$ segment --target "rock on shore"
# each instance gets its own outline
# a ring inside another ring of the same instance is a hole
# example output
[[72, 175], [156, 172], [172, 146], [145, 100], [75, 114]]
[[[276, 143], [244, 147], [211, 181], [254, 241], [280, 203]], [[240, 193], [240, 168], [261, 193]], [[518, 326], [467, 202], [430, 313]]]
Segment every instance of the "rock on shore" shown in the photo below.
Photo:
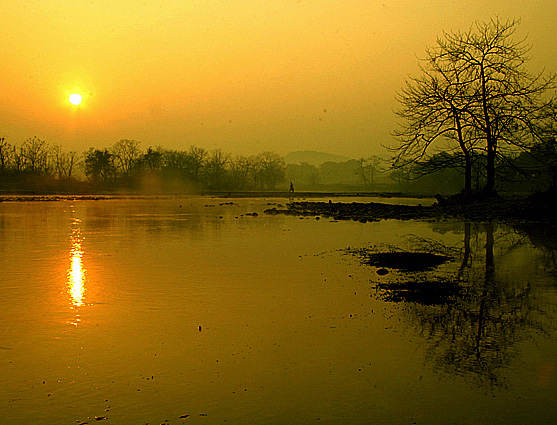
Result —
[[557, 218], [556, 210], [546, 205], [542, 205], [526, 200], [505, 200], [497, 198], [485, 200], [463, 205], [443, 205], [435, 204], [431, 206], [421, 206], [395, 205], [379, 203], [361, 203], [355, 202], [349, 203], [331, 202], [291, 202], [284, 208], [272, 208], [265, 210], [265, 214], [281, 214], [297, 216], [318, 216], [331, 218], [335, 220], [353, 220], [361, 222], [369, 222], [384, 219], [436, 221], [450, 219], [467, 220], [481, 222], [486, 221], [523, 222], [555, 222]]

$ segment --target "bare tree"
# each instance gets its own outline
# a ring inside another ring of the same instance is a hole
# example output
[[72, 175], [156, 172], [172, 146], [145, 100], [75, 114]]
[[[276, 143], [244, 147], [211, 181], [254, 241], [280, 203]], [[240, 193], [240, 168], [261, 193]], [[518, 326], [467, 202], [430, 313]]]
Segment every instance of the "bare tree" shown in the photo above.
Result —
[[394, 133], [398, 140], [394, 165], [403, 165], [426, 158], [433, 142], [444, 142], [444, 146], [453, 149], [454, 141], [462, 153], [465, 170], [465, 192], [471, 190], [473, 160], [476, 152], [486, 156], [486, 183], [483, 191], [489, 194], [495, 193], [496, 160], [509, 163], [515, 151], [528, 149], [541, 134], [540, 127], [542, 114], [552, 100], [544, 96], [554, 89], [555, 76], [544, 76], [543, 72], [532, 74], [527, 71], [525, 65], [529, 48], [523, 40], [514, 41], [518, 21], [512, 20], [502, 22], [497, 18], [485, 23], [477, 23], [466, 32], [445, 33], [434, 49], [428, 49], [420, 77], [409, 79], [399, 98], [402, 108], [396, 112], [404, 121], [401, 128]]
[[366, 159], [362, 157], [358, 159], [358, 169], [357, 171], [358, 175], [361, 179], [362, 184], [364, 187], [368, 186], [368, 178], [365, 163], [366, 163]]
[[187, 170], [189, 161], [189, 157], [187, 153], [182, 151], [172, 150], [164, 150], [163, 153], [162, 165], [163, 169], [175, 171], [178, 170], [183, 171]]
[[254, 177], [256, 181], [262, 188], [275, 189], [277, 183], [284, 181], [285, 175], [285, 162], [283, 158], [274, 152], [267, 152], [267, 151], [257, 155], [254, 159], [255, 168]]
[[373, 187], [375, 178], [376, 175], [380, 172], [383, 161], [380, 157], [374, 155], [367, 158], [361, 158], [357, 161], [359, 166], [357, 172], [358, 175], [361, 179], [362, 184], [365, 188], [365, 186]]
[[78, 155], [76, 151], [64, 152], [61, 145], [56, 145], [52, 147], [50, 154], [52, 159], [53, 172], [59, 180], [66, 179], [71, 179], [77, 163], [78, 161]]
[[25, 164], [25, 160], [24, 151], [22, 146], [19, 146], [13, 145], [11, 151], [12, 167], [13, 171], [17, 172], [21, 172], [24, 168]]
[[135, 140], [123, 139], [114, 144], [112, 148], [112, 153], [114, 156], [114, 161], [116, 168], [122, 176], [127, 178], [131, 177], [133, 171], [141, 157], [140, 142]]
[[150, 146], [147, 150], [147, 152], [143, 155], [141, 160], [144, 165], [149, 171], [158, 170], [162, 167], [163, 163], [164, 156], [164, 152], [163, 148], [159, 146], [154, 149]]
[[526, 150], [539, 138], [542, 112], [551, 104], [551, 99], [543, 97], [554, 88], [555, 75], [545, 76], [543, 72], [532, 74], [526, 69], [527, 55], [530, 49], [524, 40], [513, 40], [520, 21], [508, 20], [502, 23], [498, 18], [486, 23], [476, 23], [472, 29], [465, 33], [451, 33], [445, 35], [445, 39], [439, 41], [440, 51], [439, 59], [453, 61], [463, 70], [470, 82], [473, 101], [466, 110], [467, 119], [484, 143], [483, 148], [486, 154], [486, 185], [484, 189], [488, 193], [495, 193], [496, 159], [508, 162], [511, 158], [510, 153], [519, 150]]
[[201, 174], [207, 158], [208, 153], [205, 149], [195, 146], [191, 146], [187, 152], [189, 165], [189, 170], [193, 178], [197, 182], [199, 182]]
[[230, 161], [230, 174], [232, 187], [236, 189], [244, 189], [248, 185], [250, 174], [253, 170], [252, 161], [248, 158], [244, 156], [239, 156]]
[[10, 148], [10, 144], [6, 142], [4, 137], [0, 137], [0, 172], [4, 172], [8, 168], [9, 162], [11, 155]]
[[205, 176], [208, 187], [212, 189], [218, 189], [223, 188], [227, 171], [227, 166], [229, 162], [230, 158], [229, 154], [225, 154], [221, 149], [217, 149], [212, 151], [206, 161], [205, 166]]
[[412, 77], [406, 81], [406, 86], [398, 96], [401, 108], [395, 112], [404, 120], [400, 128], [393, 133], [400, 143], [393, 149], [396, 153], [393, 166], [398, 167], [406, 167], [416, 162], [427, 162], [431, 157], [430, 147], [434, 142], [443, 141], [445, 148], [454, 149], [452, 142], [456, 141], [464, 159], [465, 177], [464, 191], [470, 194], [472, 185], [472, 148], [471, 139], [464, 136], [469, 126], [465, 120], [464, 111], [471, 101], [467, 93], [469, 81], [454, 61], [440, 61], [438, 50], [428, 48], [426, 58], [420, 66], [423, 75], [416, 78]]
[[26, 169], [32, 172], [39, 172], [46, 171], [48, 152], [48, 146], [46, 141], [42, 140], [35, 136], [25, 140], [21, 147], [21, 153], [23, 157], [25, 166]]

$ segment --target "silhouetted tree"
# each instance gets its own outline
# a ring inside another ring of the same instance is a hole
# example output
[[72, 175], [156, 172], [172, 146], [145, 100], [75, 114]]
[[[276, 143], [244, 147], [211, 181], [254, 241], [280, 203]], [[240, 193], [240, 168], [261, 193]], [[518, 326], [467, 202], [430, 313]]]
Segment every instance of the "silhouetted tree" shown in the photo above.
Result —
[[112, 148], [113, 162], [116, 169], [122, 177], [129, 179], [132, 175], [132, 173], [137, 166], [141, 157], [140, 142], [135, 140], [123, 139], [115, 143]]
[[[400, 128], [393, 133], [398, 140], [398, 145], [393, 149], [396, 153], [393, 164], [395, 168], [405, 167], [417, 161], [426, 162], [429, 158], [430, 147], [435, 142], [443, 142], [451, 148], [451, 141], [456, 141], [463, 155], [465, 172], [465, 182], [464, 189], [467, 194], [471, 192], [472, 147], [469, 140], [465, 140], [465, 133], [467, 126], [464, 115], [464, 109], [468, 106], [469, 100], [466, 95], [468, 81], [462, 74], [453, 61], [444, 62], [438, 60], [438, 51], [428, 48], [426, 58], [420, 66], [422, 73], [421, 77], [412, 77], [406, 81], [406, 86], [398, 96], [401, 108], [395, 112], [403, 120]], [[435, 172], [448, 164], [436, 164]]]
[[12, 160], [12, 169], [15, 173], [19, 173], [20, 172], [24, 169], [25, 163], [25, 159], [23, 146], [19, 146], [13, 145], [12, 148], [12, 152], [11, 156]]
[[470, 82], [471, 89], [469, 93], [474, 101], [466, 111], [467, 121], [472, 124], [476, 134], [484, 141], [483, 148], [486, 154], [486, 192], [491, 193], [495, 191], [496, 161], [498, 157], [504, 162], [508, 161], [516, 150], [527, 150], [540, 135], [540, 117], [551, 102], [543, 97], [548, 91], [554, 88], [554, 76], [545, 77], [543, 73], [532, 74], [526, 70], [527, 54], [530, 48], [523, 40], [513, 40], [519, 21], [508, 21], [504, 22], [494, 19], [487, 23], [477, 23], [474, 30], [463, 33], [448, 34], [439, 44], [440, 50], [439, 60], [454, 61], [465, 74]]
[[452, 141], [456, 141], [463, 156], [465, 171], [465, 191], [471, 191], [473, 156], [478, 151], [484, 153], [486, 160], [486, 181], [484, 189], [487, 194], [495, 193], [496, 168], [497, 158], [502, 162], [510, 162], [518, 150], [527, 150], [540, 135], [540, 125], [543, 113], [551, 102], [543, 96], [554, 88], [554, 76], [545, 77], [543, 73], [531, 74], [525, 68], [529, 48], [523, 40], [517, 41], [513, 39], [518, 25], [518, 21], [501, 22], [498, 18], [486, 23], [477, 23], [467, 32], [445, 33], [443, 38], [439, 38], [435, 48], [427, 50], [427, 55], [422, 66], [422, 76], [408, 80], [399, 98], [403, 107], [397, 112], [404, 121], [402, 128], [395, 133], [399, 144], [393, 148], [396, 152], [395, 165], [405, 164], [426, 157], [433, 142], [438, 141], [450, 146]]
[[164, 157], [164, 152], [161, 146], [154, 149], [150, 146], [142, 157], [141, 162], [145, 168], [152, 171], [161, 169], [163, 165]]
[[48, 146], [46, 141], [35, 136], [27, 139], [22, 143], [21, 152], [24, 162], [24, 166], [26, 170], [36, 173], [45, 172], [47, 168], [48, 150]]
[[85, 155], [84, 165], [85, 169], [85, 174], [91, 181], [98, 182], [106, 182], [114, 178], [115, 173], [115, 169], [113, 161], [113, 156], [107, 149], [101, 150], [90, 148], [88, 152]]
[[256, 180], [260, 186], [260, 187], [274, 190], [277, 184], [284, 181], [285, 173], [285, 162], [282, 157], [275, 153], [266, 151], [256, 156], [254, 162], [254, 172]]
[[53, 167], [53, 171], [56, 176], [59, 180], [66, 179], [68, 180], [72, 178], [76, 165], [78, 161], [78, 156], [75, 151], [65, 152], [61, 145], [56, 145], [52, 147], [51, 152]]
[[396, 167], [389, 173], [389, 177], [394, 181], [396, 185], [399, 190], [407, 191], [409, 187], [409, 183], [412, 179], [412, 165], [401, 167]]
[[357, 160], [353, 159], [342, 162], [337, 162], [329, 161], [325, 162], [319, 166], [320, 179], [320, 183], [325, 184], [334, 184], [357, 185], [361, 183], [358, 177], [358, 172], [359, 164]]
[[319, 169], [315, 166], [304, 161], [298, 164], [287, 164], [285, 170], [286, 180], [293, 182], [296, 187], [313, 187], [317, 186], [320, 182], [320, 174]]
[[163, 154], [163, 169], [166, 169], [168, 171], [176, 170], [180, 170], [184, 172], [187, 170], [189, 162], [188, 155], [186, 152], [174, 150], [165, 150]]
[[557, 102], [555, 102], [547, 110], [544, 122], [543, 134], [542, 141], [535, 144], [527, 155], [522, 156], [527, 157], [532, 168], [530, 171], [535, 180], [542, 180], [546, 187], [553, 189], [557, 189]]
[[211, 189], [221, 189], [225, 187], [225, 183], [227, 171], [227, 167], [230, 158], [229, 154], [225, 154], [221, 149], [216, 149], [210, 153], [205, 163], [205, 176], [207, 187]]
[[229, 162], [230, 172], [230, 178], [232, 187], [238, 189], [245, 189], [249, 184], [250, 179], [250, 175], [253, 170], [253, 165], [251, 159], [244, 156], [238, 156]]
[[10, 157], [11, 152], [9, 143], [5, 141], [5, 137], [1, 137], [0, 140], [0, 172], [3, 173], [3, 172], [7, 171], [9, 165]]
[[358, 170], [358, 175], [361, 180], [361, 183], [364, 187], [368, 185], [368, 178], [366, 169], [365, 165], [366, 159], [362, 157], [358, 159], [358, 164], [359, 166], [357, 172]]
[[372, 156], [367, 158], [360, 158], [358, 161], [359, 166], [357, 170], [357, 173], [361, 180], [361, 182], [364, 187], [368, 186], [372, 188], [374, 184], [374, 180], [376, 176], [381, 170], [382, 160], [379, 156]]
[[205, 164], [208, 154], [208, 153], [205, 149], [195, 146], [191, 146], [187, 153], [188, 169], [189, 173], [193, 178], [195, 182], [200, 182], [201, 173]]

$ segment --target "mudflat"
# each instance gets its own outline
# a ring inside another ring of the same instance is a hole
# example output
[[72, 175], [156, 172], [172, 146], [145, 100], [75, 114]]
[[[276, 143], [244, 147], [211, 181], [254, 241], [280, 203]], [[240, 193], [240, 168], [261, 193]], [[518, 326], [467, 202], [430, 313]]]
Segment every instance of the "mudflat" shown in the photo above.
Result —
[[332, 199], [327, 202], [291, 202], [283, 208], [272, 208], [265, 210], [265, 214], [282, 214], [298, 216], [310, 216], [332, 218], [336, 220], [353, 220], [363, 222], [370, 222], [385, 219], [437, 221], [447, 219], [454, 219], [481, 222], [488, 221], [511, 222], [557, 222], [557, 216], [554, 198], [546, 199], [533, 199], [507, 200], [499, 198], [495, 198], [464, 204], [454, 204], [448, 203], [444, 205], [437, 203], [430, 206], [389, 204], [372, 202], [368, 203], [355, 202], [347, 203], [334, 202]]

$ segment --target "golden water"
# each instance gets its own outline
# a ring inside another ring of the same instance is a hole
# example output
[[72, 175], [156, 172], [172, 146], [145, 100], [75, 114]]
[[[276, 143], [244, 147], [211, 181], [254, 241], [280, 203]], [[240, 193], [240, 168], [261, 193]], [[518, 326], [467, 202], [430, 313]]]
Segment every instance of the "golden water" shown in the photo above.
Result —
[[[466, 299], [447, 306], [382, 302], [373, 286], [380, 280], [404, 277], [394, 272], [382, 277], [344, 249], [375, 246], [384, 249], [428, 242], [454, 248], [455, 261], [436, 273], [453, 272], [461, 265], [465, 224], [456, 222], [432, 223], [389, 221], [373, 223], [264, 215], [263, 210], [285, 201], [280, 199], [237, 199], [186, 198], [42, 202], [6, 202], [0, 204], [0, 424], [75, 424], [81, 422], [117, 424], [309, 424], [550, 424], [557, 415], [556, 273], [552, 247], [535, 245], [527, 234], [512, 228], [474, 224], [468, 234], [472, 252], [464, 268], [469, 290]], [[486, 239], [491, 230], [493, 237], [494, 275], [486, 272]]]

